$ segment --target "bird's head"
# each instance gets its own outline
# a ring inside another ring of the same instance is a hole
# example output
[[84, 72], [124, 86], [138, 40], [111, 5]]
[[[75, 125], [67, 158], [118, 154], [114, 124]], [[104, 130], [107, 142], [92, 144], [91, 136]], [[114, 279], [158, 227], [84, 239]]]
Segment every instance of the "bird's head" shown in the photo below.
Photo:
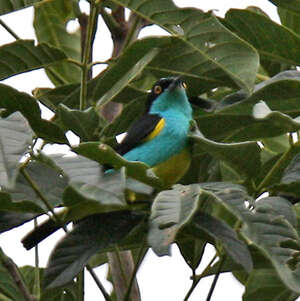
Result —
[[179, 110], [187, 114], [191, 114], [191, 109], [186, 92], [187, 87], [185, 82], [179, 77], [170, 77], [168, 78], [162, 78], [155, 83], [152, 88], [148, 96], [147, 103], [147, 111], [151, 113], [159, 113], [170, 109], [174, 109]]

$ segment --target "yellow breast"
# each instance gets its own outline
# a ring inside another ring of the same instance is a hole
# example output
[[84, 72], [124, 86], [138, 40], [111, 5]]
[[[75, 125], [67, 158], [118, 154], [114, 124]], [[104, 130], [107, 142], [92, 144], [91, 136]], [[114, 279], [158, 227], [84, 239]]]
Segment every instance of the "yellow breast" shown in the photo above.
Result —
[[154, 171], [156, 175], [162, 179], [166, 188], [170, 187], [171, 186], [180, 180], [184, 174], [185, 174], [189, 167], [191, 162], [191, 156], [189, 148], [185, 148], [184, 150], [177, 154], [169, 158], [168, 160], [161, 163], [153, 167], [153, 172]]

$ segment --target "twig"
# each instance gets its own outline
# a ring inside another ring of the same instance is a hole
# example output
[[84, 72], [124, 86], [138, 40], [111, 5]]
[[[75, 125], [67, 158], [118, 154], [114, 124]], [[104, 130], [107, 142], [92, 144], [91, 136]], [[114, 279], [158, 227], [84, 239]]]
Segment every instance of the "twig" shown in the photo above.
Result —
[[11, 258], [5, 255], [5, 254], [1, 248], [0, 249], [0, 260], [2, 264], [6, 269], [10, 275], [21, 293], [26, 301], [38, 301], [35, 297], [31, 295], [28, 289], [25, 285], [22, 279], [19, 271], [18, 268]]
[[216, 253], [214, 256], [203, 271], [197, 278], [195, 277], [193, 277], [193, 282], [183, 301], [187, 301], [198, 284], [202, 278], [206, 276], [206, 275], [210, 269], [213, 263], [216, 259], [218, 256]]
[[9, 26], [0, 19], [0, 26], [1, 24], [3, 28], [4, 27], [16, 40], [20, 40], [20, 38]]
[[97, 276], [92, 268], [88, 265], [86, 265], [86, 267], [90, 274], [94, 280], [96, 284], [100, 290], [102, 294], [106, 301], [112, 301], [111, 297], [110, 296], [106, 291], [104, 287]]
[[78, 274], [76, 278], [77, 282], [77, 299], [75, 300], [80, 301], [84, 301], [84, 284], [85, 280], [84, 273], [84, 267], [83, 270]]
[[218, 280], [220, 275], [220, 272], [225, 261], [226, 256], [223, 256], [220, 261], [220, 262], [217, 272], [214, 277], [213, 281], [208, 294], [206, 300], [206, 301], [210, 301]]

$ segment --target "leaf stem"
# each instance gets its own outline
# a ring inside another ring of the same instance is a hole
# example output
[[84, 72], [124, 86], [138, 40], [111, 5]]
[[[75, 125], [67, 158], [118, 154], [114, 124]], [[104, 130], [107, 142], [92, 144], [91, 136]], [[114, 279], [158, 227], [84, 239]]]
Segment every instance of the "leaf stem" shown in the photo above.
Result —
[[267, 80], [271, 78], [267, 76], [262, 74], [257, 73], [256, 76], [256, 78], [262, 81], [266, 81]]
[[206, 276], [206, 275], [209, 271], [212, 265], [218, 256], [217, 253], [214, 256], [203, 271], [202, 272], [201, 274], [196, 277], [193, 277], [193, 282], [183, 301], [187, 301], [198, 284], [201, 279]]
[[25, 285], [22, 279], [18, 268], [11, 258], [5, 255], [1, 247], [0, 250], [0, 261], [2, 264], [6, 269], [10, 275], [21, 293], [26, 301], [38, 301], [35, 297], [31, 295], [28, 289]]
[[80, 110], [84, 110], [86, 106], [87, 98], [87, 86], [89, 70], [89, 62], [91, 55], [94, 26], [96, 19], [98, 11], [98, 2], [91, 1], [91, 6], [90, 15], [88, 21], [87, 34], [86, 39], [84, 45], [81, 69], [82, 67], [81, 78], [80, 103]]
[[0, 19], [0, 25], [6, 29], [9, 33], [10, 34], [17, 40], [20, 40], [20, 38], [7, 24]]

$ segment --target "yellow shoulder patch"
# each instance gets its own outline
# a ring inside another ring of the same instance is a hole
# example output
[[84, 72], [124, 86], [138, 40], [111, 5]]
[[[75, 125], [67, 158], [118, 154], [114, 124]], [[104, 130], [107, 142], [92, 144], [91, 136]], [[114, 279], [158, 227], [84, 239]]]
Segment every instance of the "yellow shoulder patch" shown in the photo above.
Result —
[[153, 131], [143, 140], [145, 141], [149, 141], [153, 139], [161, 132], [165, 125], [165, 119], [163, 118], [161, 118], [159, 122], [157, 124]]

